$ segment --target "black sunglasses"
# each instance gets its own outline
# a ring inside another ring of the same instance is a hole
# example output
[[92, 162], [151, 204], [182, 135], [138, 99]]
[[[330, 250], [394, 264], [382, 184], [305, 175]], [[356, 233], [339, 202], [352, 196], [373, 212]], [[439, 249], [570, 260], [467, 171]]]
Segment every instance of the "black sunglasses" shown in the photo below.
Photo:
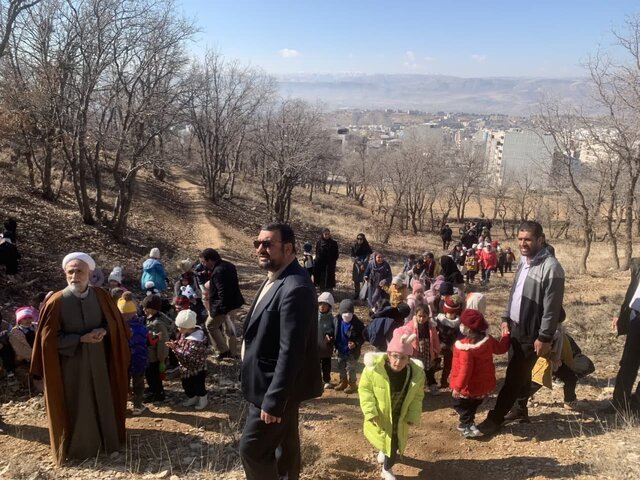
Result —
[[262, 241], [258, 240], [254, 240], [253, 243], [255, 249], [259, 249], [260, 247], [261, 246], [266, 249], [270, 248], [274, 243], [283, 243], [279, 241], [265, 240]]

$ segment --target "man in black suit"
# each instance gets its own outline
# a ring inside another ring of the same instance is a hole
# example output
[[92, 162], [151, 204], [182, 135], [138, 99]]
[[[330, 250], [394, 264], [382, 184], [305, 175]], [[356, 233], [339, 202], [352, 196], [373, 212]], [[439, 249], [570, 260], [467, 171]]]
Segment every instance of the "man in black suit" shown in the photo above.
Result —
[[315, 289], [306, 271], [296, 260], [295, 237], [292, 228], [285, 224], [269, 224], [263, 228], [254, 244], [260, 268], [267, 270], [267, 279], [260, 289], [245, 320], [241, 382], [243, 396], [250, 404], [247, 418], [239, 448], [247, 480], [298, 480], [301, 471], [300, 441], [298, 429], [299, 405], [302, 401], [320, 396], [323, 390], [317, 346], [317, 301]]
[[633, 389], [640, 366], [640, 259], [633, 258], [630, 265], [631, 281], [620, 310], [619, 317], [613, 318], [613, 325], [617, 330], [619, 335], [627, 335], [618, 373], [616, 379], [612, 403], [616, 411], [623, 412], [628, 412], [636, 415], [640, 414], [640, 383], [638, 383], [633, 394]]

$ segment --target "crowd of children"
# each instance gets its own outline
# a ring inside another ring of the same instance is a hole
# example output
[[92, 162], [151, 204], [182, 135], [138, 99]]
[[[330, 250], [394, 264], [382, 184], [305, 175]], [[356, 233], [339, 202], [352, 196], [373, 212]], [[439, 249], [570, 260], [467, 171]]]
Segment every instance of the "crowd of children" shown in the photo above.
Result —
[[[318, 329], [317, 344], [324, 387], [348, 394], [357, 393], [364, 416], [364, 434], [378, 452], [382, 478], [394, 480], [393, 466], [406, 447], [409, 426], [420, 422], [424, 394], [436, 395], [449, 390], [453, 398], [453, 407], [459, 416], [458, 429], [465, 438], [480, 436], [475, 423], [476, 410], [497, 386], [493, 356], [506, 353], [511, 339], [505, 330], [499, 340], [488, 334], [489, 324], [485, 318], [487, 298], [481, 293], [464, 294], [479, 272], [484, 285], [490, 281], [492, 271], [511, 272], [515, 258], [509, 246], [503, 247], [484, 230], [477, 243], [467, 247], [458, 242], [450, 253], [437, 259], [432, 252], [409, 256], [400, 275], [393, 277], [389, 265], [379, 251], [359, 258], [353, 273], [356, 293], [368, 308], [370, 318], [366, 325], [356, 313], [354, 300], [348, 297], [337, 304], [331, 291], [322, 291], [318, 297]], [[173, 286], [173, 297], [170, 302], [162, 296], [171, 289], [158, 249], [153, 248], [144, 263], [140, 285], [142, 293], [139, 298], [125, 288], [123, 268], [115, 266], [106, 278], [100, 268], [93, 272], [92, 282], [109, 290], [132, 334], [129, 343], [132, 359], [129, 367], [133, 416], [141, 415], [149, 409], [144, 403], [165, 401], [164, 379], [168, 371], [178, 371], [186, 398], [182, 405], [200, 410], [207, 407], [206, 373], [210, 339], [203, 325], [208, 315], [209, 272], [205, 266], [186, 260], [178, 265], [180, 273]], [[37, 301], [39, 307], [27, 306], [17, 308], [15, 325], [0, 327], [0, 353], [4, 368], [10, 376], [24, 367], [28, 370], [40, 305], [46, 299], [43, 293]], [[540, 360], [534, 371], [531, 396], [543, 385], [549, 386], [552, 373], [564, 381], [565, 403], [575, 402], [576, 371], [573, 367], [571, 341], [563, 328], [558, 328], [551, 357]], [[312, 275], [314, 262], [310, 244], [305, 244], [302, 261]], [[364, 368], [358, 385], [357, 374], [365, 341], [373, 348], [364, 356]], [[43, 387], [27, 375], [28, 385], [36, 393]], [[334, 384], [331, 377], [334, 359], [338, 382]], [[359, 291], [360, 282], [364, 282], [363, 291]]]

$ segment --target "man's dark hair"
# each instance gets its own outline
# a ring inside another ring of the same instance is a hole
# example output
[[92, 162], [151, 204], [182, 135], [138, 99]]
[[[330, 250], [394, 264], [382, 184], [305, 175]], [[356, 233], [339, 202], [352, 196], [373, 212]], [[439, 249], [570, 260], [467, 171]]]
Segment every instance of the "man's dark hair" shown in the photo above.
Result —
[[518, 231], [525, 230], [532, 233], [534, 237], [539, 238], [544, 235], [543, 228], [541, 224], [535, 221], [525, 220], [520, 225]]
[[221, 257], [217, 250], [211, 248], [207, 248], [203, 250], [201, 254], [201, 258], [206, 261], [211, 260], [217, 263], [217, 262], [221, 261]]
[[290, 225], [282, 223], [269, 223], [261, 228], [261, 230], [273, 232], [276, 231], [280, 232], [281, 240], [283, 244], [288, 243], [292, 244], [293, 248], [293, 253], [296, 253], [296, 247], [295, 234], [293, 230]]
[[3, 224], [4, 230], [12, 232], [16, 232], [17, 228], [17, 221], [13, 218], [10, 217], [5, 220]]

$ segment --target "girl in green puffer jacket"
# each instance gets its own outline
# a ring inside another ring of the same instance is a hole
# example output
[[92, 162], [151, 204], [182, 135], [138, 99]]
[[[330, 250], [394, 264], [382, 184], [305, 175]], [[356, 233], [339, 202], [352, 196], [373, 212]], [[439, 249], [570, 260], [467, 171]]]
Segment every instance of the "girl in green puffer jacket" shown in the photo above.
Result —
[[411, 358], [413, 351], [412, 342], [415, 338], [414, 334], [409, 335], [402, 327], [395, 330], [387, 349], [387, 353], [366, 353], [365, 358], [365, 367], [360, 381], [359, 390], [360, 405], [364, 415], [364, 434], [368, 441], [379, 451], [377, 459], [382, 466], [382, 478], [386, 480], [396, 480], [392, 470], [398, 454], [402, 454], [406, 446], [408, 435], [408, 426], [420, 423], [424, 392], [425, 376], [421, 362]]

